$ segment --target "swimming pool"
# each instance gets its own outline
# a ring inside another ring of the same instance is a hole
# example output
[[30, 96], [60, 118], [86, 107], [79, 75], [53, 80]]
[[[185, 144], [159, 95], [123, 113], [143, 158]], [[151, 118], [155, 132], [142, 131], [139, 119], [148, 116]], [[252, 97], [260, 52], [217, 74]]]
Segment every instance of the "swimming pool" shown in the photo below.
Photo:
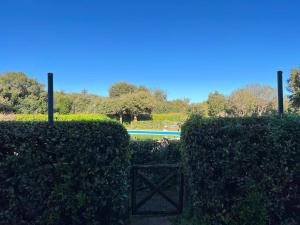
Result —
[[180, 133], [182, 132], [176, 131], [162, 131], [146, 130], [127, 130], [129, 134], [140, 135], [158, 135], [165, 136], [163, 135], [168, 136], [180, 136]]

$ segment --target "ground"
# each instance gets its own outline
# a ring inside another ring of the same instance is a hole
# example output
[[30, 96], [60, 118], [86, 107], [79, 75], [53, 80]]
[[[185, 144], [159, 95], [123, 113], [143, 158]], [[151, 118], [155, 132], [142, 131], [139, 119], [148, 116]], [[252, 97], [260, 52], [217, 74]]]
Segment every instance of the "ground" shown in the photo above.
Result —
[[131, 225], [172, 225], [172, 223], [170, 221], [171, 218], [169, 217], [134, 217], [133, 216]]

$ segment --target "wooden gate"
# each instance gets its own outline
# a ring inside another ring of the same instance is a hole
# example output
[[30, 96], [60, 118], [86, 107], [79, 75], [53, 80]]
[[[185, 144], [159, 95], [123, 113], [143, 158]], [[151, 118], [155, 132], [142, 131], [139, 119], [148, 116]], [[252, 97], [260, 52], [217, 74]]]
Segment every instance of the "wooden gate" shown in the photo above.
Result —
[[184, 177], [180, 166], [176, 164], [160, 164], [156, 165], [136, 165], [132, 166], [131, 174], [132, 188], [131, 202], [133, 215], [176, 215], [182, 213], [183, 205], [184, 183]]

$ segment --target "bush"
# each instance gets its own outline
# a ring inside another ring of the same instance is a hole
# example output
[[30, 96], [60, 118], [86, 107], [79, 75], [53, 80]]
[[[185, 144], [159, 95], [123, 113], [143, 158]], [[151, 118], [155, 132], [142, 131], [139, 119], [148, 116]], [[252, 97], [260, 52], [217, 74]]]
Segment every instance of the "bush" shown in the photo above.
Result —
[[175, 220], [175, 225], [212, 225], [216, 224], [237, 225], [264, 225], [268, 224], [269, 218], [268, 212], [266, 206], [267, 202], [264, 195], [260, 191], [253, 186], [249, 192], [245, 194], [244, 198], [236, 205], [235, 211], [235, 215], [230, 214], [229, 215], [225, 209], [219, 216], [219, 221], [216, 221], [216, 218], [208, 215], [189, 215], [189, 213], [185, 213], [184, 215], [180, 217]]
[[[194, 215], [208, 216], [214, 224], [237, 224], [241, 225], [256, 224], [269, 224], [265, 221], [269, 219], [271, 225], [286, 224], [288, 220], [290, 224], [299, 224], [299, 181], [300, 168], [299, 164], [300, 136], [300, 118], [288, 116], [283, 118], [276, 117], [254, 118], [231, 118], [205, 119], [196, 116], [189, 119], [182, 128], [182, 138], [185, 162], [191, 191], [191, 205]], [[253, 186], [259, 191], [256, 195], [252, 193], [251, 198], [259, 196], [261, 200], [255, 203], [250, 203], [248, 194]], [[266, 207], [266, 215], [254, 216], [253, 212], [256, 212]], [[262, 199], [267, 199], [265, 203]]]
[[25, 122], [0, 122], [0, 224], [23, 225], [33, 224], [38, 225], [88, 224], [95, 225], [107, 225], [124, 224], [128, 213], [128, 190], [127, 169], [130, 157], [128, 150], [129, 137], [125, 129], [121, 126], [112, 122], [58, 122], [52, 125], [42, 122], [29, 123]]
[[180, 163], [181, 161], [180, 142], [172, 141], [168, 141], [167, 139], [164, 139], [160, 142], [151, 140], [137, 141], [131, 141], [129, 145], [130, 150], [132, 154], [132, 156], [131, 163], [140, 165], [145, 164], [165, 164]]
[[[104, 121], [111, 120], [108, 116], [101, 114], [59, 114], [55, 113], [54, 116], [54, 120], [57, 121]], [[47, 121], [48, 117], [46, 114], [16, 114], [16, 120], [19, 121]]]
[[160, 114], [152, 114], [152, 117], [153, 121], [171, 121], [179, 123], [179, 122], [183, 122], [187, 119], [187, 115], [183, 113], [162, 113]]
[[269, 218], [268, 212], [267, 209], [267, 200], [265, 199], [265, 195], [258, 189], [254, 188], [254, 189], [248, 191], [245, 195], [243, 199], [237, 204], [237, 208], [235, 209], [236, 213], [235, 217], [231, 218], [223, 218], [224, 221], [228, 220], [227, 222], [228, 224], [237, 225], [264, 225], [268, 224]]
[[189, 215], [185, 215], [183, 216], [175, 219], [175, 222], [174, 220], [173, 224], [178, 225], [211, 225], [211, 223], [209, 219], [204, 217], [200, 217], [194, 216], [190, 217]]

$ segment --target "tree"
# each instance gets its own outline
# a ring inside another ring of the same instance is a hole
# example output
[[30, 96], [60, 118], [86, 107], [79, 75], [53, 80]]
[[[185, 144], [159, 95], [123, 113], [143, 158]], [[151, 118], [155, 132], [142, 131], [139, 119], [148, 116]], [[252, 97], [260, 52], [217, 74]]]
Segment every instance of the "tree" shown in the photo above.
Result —
[[119, 97], [123, 95], [132, 93], [136, 91], [137, 91], [138, 87], [132, 84], [130, 84], [126, 82], [120, 82], [113, 84], [109, 89], [109, 96], [112, 97]]
[[31, 95], [30, 95], [25, 98], [21, 99], [20, 99], [18, 104], [16, 107], [18, 113], [31, 114], [46, 113], [47, 111], [47, 104], [46, 97], [40, 98], [39, 96]]
[[187, 111], [189, 107], [190, 101], [188, 98], [183, 98], [185, 99], [176, 99], [168, 102], [168, 112], [185, 112]]
[[269, 112], [275, 111], [277, 106], [277, 95], [276, 91], [273, 87], [266, 85], [252, 84], [247, 86], [246, 85], [245, 89], [255, 96], [256, 104], [255, 110], [253, 113], [259, 116]]
[[69, 96], [63, 92], [56, 92], [54, 98], [54, 105], [55, 111], [61, 114], [67, 114], [71, 113], [72, 108], [73, 104], [73, 102]]
[[191, 104], [187, 112], [190, 115], [199, 115], [203, 117], [208, 117], [208, 106], [207, 101], [204, 101], [204, 102], [193, 104]]
[[46, 112], [46, 103], [47, 105], [46, 97], [46, 93], [43, 85], [39, 83], [34, 79], [29, 78], [23, 73], [8, 72], [0, 75], [0, 97], [6, 101], [6, 105], [10, 105], [12, 112], [23, 113], [42, 113]]
[[224, 95], [219, 93], [220, 92], [215, 91], [214, 93], [209, 94], [207, 102], [208, 106], [208, 115], [212, 117], [216, 117], [216, 116], [220, 115], [221, 112], [224, 112], [225, 108], [225, 97]]
[[147, 91], [137, 91], [137, 92], [126, 94], [119, 97], [111, 98], [107, 100], [105, 108], [106, 114], [118, 116], [121, 123], [123, 122], [123, 118], [125, 115], [129, 115], [132, 121], [137, 121], [138, 116], [144, 114], [150, 115], [152, 112], [154, 105], [155, 100], [154, 99], [152, 95]]
[[100, 114], [105, 113], [104, 109], [105, 101], [106, 97], [98, 96], [99, 95], [90, 94], [85, 90], [84, 90], [79, 93], [71, 93], [65, 94], [72, 102], [72, 106], [71, 113], [102, 113]]
[[133, 120], [133, 121], [137, 121], [138, 116], [142, 114], [149, 115], [151, 115], [154, 105], [155, 101], [152, 95], [147, 91], [139, 91], [134, 93], [125, 95], [124, 97], [124, 101], [126, 106], [126, 112], [130, 115]]
[[226, 110], [229, 115], [238, 116], [245, 116], [256, 115], [260, 116], [267, 113], [272, 112], [276, 109], [276, 90], [269, 86], [264, 86], [256, 84], [252, 84], [254, 85], [249, 85], [244, 88], [239, 89], [235, 91], [229, 96], [226, 107]]
[[112, 98], [110, 98], [105, 101], [104, 107], [103, 109], [105, 114], [109, 115], [116, 116], [119, 118], [120, 123], [123, 123], [123, 119], [124, 115], [126, 115], [127, 108], [126, 103], [124, 96], [120, 96], [122, 97]]
[[153, 112], [158, 113], [165, 113], [169, 112], [170, 105], [168, 101], [167, 100], [167, 93], [164, 91], [160, 89], [155, 89], [151, 91], [151, 93], [155, 101], [154, 104]]
[[291, 94], [288, 96], [290, 101], [291, 107], [294, 110], [299, 110], [300, 106], [300, 68], [298, 69], [292, 69], [290, 77], [288, 80], [288, 89]]
[[7, 101], [9, 100], [1, 96], [0, 97], [0, 112], [7, 113], [13, 112], [13, 107], [9, 101]]
[[245, 89], [239, 89], [235, 91], [229, 96], [226, 106], [226, 110], [229, 115], [237, 116], [241, 116], [240, 117], [249, 115], [253, 114], [255, 110], [256, 100], [255, 95]]
[[160, 89], [156, 89], [154, 90], [153, 91], [153, 96], [159, 101], [166, 101], [167, 99], [167, 93], [164, 91]]

